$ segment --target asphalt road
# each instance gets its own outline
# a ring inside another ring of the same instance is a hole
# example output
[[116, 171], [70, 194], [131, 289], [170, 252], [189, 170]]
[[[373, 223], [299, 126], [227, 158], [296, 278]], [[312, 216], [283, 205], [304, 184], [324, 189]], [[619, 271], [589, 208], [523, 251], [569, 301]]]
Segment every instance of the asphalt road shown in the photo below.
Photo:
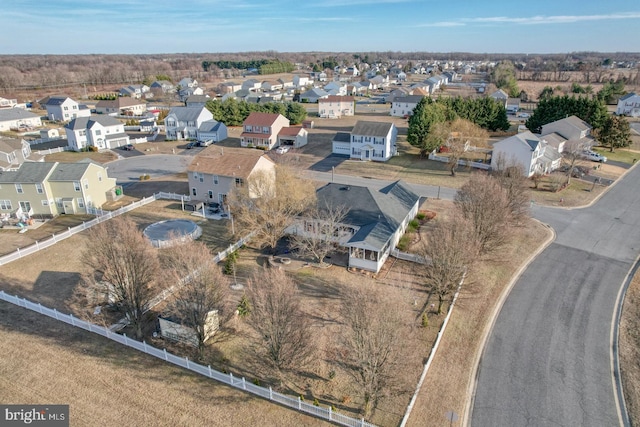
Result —
[[556, 240], [532, 262], [515, 284], [504, 304], [485, 347], [479, 369], [470, 425], [479, 427], [522, 426], [614, 426], [623, 424], [623, 418], [618, 414], [617, 384], [614, 380], [613, 349], [614, 325], [619, 293], [640, 251], [640, 194], [637, 190], [640, 168], [634, 168], [595, 204], [589, 208], [569, 210], [534, 206], [533, 216], [551, 226], [557, 233]]

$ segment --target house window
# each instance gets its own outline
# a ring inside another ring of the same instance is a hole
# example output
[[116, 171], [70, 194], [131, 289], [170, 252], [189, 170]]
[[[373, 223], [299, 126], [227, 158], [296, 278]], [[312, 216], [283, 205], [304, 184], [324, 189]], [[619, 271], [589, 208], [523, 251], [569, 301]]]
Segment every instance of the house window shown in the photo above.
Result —
[[262, 132], [264, 134], [269, 134], [270, 132], [269, 133], [269, 128], [267, 127], [263, 127]]
[[196, 189], [194, 186], [192, 189], [192, 195], [195, 196], [197, 195]]
[[86, 178], [85, 180], [83, 180], [84, 187], [85, 189], [89, 189], [89, 182]]
[[199, 176], [198, 177], [198, 172], [194, 172], [193, 174], [193, 178], [196, 180], [198, 180]]
[[59, 208], [63, 208], [63, 203], [62, 198], [55, 198], [55, 202], [57, 207]]
[[77, 198], [77, 203], [79, 208], [83, 208], [85, 207], [84, 200], [83, 198]]
[[22, 184], [20, 184], [16, 183], [15, 185], [16, 191], [18, 194], [22, 194], [23, 192]]
[[75, 181], [73, 182], [74, 188], [74, 189], [76, 192], [80, 192], [81, 190], [81, 185], [79, 181]]
[[219, 176], [215, 175], [213, 177], [213, 183], [214, 185], [218, 185], [219, 181], [218, 177]]
[[102, 180], [102, 176], [101, 172], [99, 172], [97, 173], [98, 181], [101, 182]]
[[41, 200], [42, 206], [47, 206], [49, 205], [49, 201], [47, 200]]
[[31, 206], [29, 201], [20, 201], [19, 204], [23, 212], [27, 213], [31, 210]]
[[213, 192], [214, 191], [210, 190], [208, 192], [208, 197], [209, 199], [213, 199]]
[[236, 187], [242, 187], [243, 185], [243, 179], [241, 178], [235, 178], [235, 183]]
[[64, 111], [68, 111], [68, 107], [66, 106], [63, 107]]
[[199, 176], [199, 180], [201, 183], [204, 182], [204, 174], [200, 174]]
[[43, 192], [43, 187], [41, 183], [36, 183], [35, 185], [37, 193], [40, 194], [44, 193]]
[[10, 200], [0, 200], [0, 210], [12, 210], [12, 205]]

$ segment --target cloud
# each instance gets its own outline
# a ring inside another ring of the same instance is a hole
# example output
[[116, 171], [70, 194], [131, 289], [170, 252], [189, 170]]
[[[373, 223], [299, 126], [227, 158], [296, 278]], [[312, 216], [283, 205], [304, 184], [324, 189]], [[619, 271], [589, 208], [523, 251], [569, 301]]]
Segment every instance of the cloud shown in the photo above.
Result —
[[421, 27], [446, 27], [476, 24], [509, 24], [532, 25], [547, 25], [597, 21], [621, 20], [626, 19], [640, 19], [640, 12], [622, 12], [617, 13], [594, 15], [553, 15], [549, 16], [539, 15], [527, 17], [509, 17], [505, 16], [491, 17], [467, 18], [463, 18], [457, 21], [444, 21], [419, 25]]
[[390, 4], [394, 4], [410, 2], [414, 0], [330, 0], [326, 1], [314, 3], [308, 5], [309, 7], [313, 6], [320, 7], [345, 7], [365, 5]]

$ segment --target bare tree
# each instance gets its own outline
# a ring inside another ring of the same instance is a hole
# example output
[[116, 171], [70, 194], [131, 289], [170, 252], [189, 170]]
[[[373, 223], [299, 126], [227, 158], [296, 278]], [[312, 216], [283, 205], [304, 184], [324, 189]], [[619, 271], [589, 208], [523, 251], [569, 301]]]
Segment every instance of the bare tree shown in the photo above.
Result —
[[326, 256], [331, 252], [337, 249], [340, 243], [340, 237], [343, 236], [343, 220], [348, 212], [348, 208], [344, 206], [315, 206], [302, 215], [301, 225], [297, 230], [293, 237], [293, 245], [303, 253], [310, 254], [315, 258], [318, 263], [323, 264]]
[[570, 184], [572, 175], [575, 167], [581, 164], [584, 159], [584, 151], [588, 148], [582, 141], [576, 140], [567, 140], [562, 149], [562, 154], [565, 164], [568, 166], [566, 174], [566, 185]]
[[346, 333], [341, 336], [341, 350], [339, 354], [339, 362], [346, 367], [358, 386], [364, 402], [363, 411], [365, 417], [369, 417], [378, 404], [381, 398], [397, 389], [398, 385], [396, 381], [397, 371], [401, 365], [402, 334], [403, 322], [400, 309], [389, 305], [374, 289], [354, 290], [347, 293], [343, 302], [341, 313], [347, 328]]
[[421, 252], [426, 261], [422, 269], [426, 287], [430, 294], [438, 296], [438, 314], [442, 314], [444, 302], [455, 293], [467, 270], [478, 254], [479, 248], [473, 234], [473, 228], [469, 221], [458, 214], [454, 214], [450, 219], [438, 223], [436, 227], [426, 236]]
[[301, 308], [301, 300], [296, 283], [281, 269], [274, 268], [261, 270], [249, 281], [247, 289], [247, 296], [250, 302], [251, 310], [248, 318], [250, 326], [257, 332], [258, 340], [255, 347], [256, 356], [277, 374], [282, 385], [285, 372], [297, 368], [303, 367], [309, 360], [315, 351], [313, 334], [311, 328], [311, 321]]
[[181, 245], [172, 247], [163, 257], [163, 263], [167, 268], [177, 288], [172, 301], [169, 305], [169, 310], [179, 319], [181, 324], [193, 330], [197, 339], [198, 357], [204, 358], [205, 343], [224, 321], [231, 311], [228, 305], [228, 280], [222, 273], [220, 267], [216, 264], [208, 247], [202, 242], [190, 241]]
[[265, 171], [258, 171], [248, 178], [246, 185], [235, 189], [229, 196], [227, 201], [238, 227], [247, 233], [253, 233], [252, 242], [260, 246], [271, 248], [275, 252], [278, 240], [285, 235], [285, 230], [292, 224], [296, 216], [315, 203], [315, 186], [312, 182], [302, 178], [292, 170], [282, 165], [277, 165], [275, 176]]
[[449, 167], [452, 176], [456, 176], [459, 161], [465, 153], [469, 150], [470, 146], [485, 147], [488, 140], [488, 135], [487, 131], [470, 121], [465, 119], [458, 118], [450, 122], [440, 122], [433, 125], [429, 137], [433, 141], [439, 141], [438, 145], [446, 146], [446, 153], [449, 159], [447, 163]]
[[529, 217], [529, 208], [530, 204], [528, 184], [521, 167], [515, 166], [500, 170], [494, 175], [504, 190], [505, 190], [508, 204], [507, 208], [511, 214], [511, 220], [514, 225], [519, 225], [523, 223], [525, 219]]
[[131, 219], [119, 216], [92, 228], [89, 232], [89, 242], [83, 255], [85, 262], [90, 266], [101, 276], [100, 280], [106, 287], [105, 292], [114, 298], [133, 328], [138, 339], [142, 339], [145, 322], [145, 314], [146, 307], [153, 295], [152, 285], [158, 282], [159, 264], [157, 252]]
[[491, 252], [505, 243], [509, 235], [509, 230], [512, 219], [506, 192], [495, 178], [483, 173], [473, 174], [470, 180], [461, 187], [455, 196], [454, 203], [461, 216], [470, 221], [473, 229], [475, 238], [479, 246], [480, 252], [485, 253]]

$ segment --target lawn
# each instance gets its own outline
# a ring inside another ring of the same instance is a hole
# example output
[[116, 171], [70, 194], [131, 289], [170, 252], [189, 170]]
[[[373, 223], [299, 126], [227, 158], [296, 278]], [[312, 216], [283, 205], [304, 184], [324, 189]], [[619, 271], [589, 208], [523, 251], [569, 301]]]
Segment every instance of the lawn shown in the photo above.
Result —
[[599, 153], [606, 157], [610, 161], [616, 161], [629, 164], [634, 164], [640, 157], [640, 152], [626, 149], [617, 149], [613, 152], [606, 148], [596, 147], [592, 150]]
[[90, 151], [84, 152], [64, 151], [47, 155], [45, 159], [48, 162], [61, 162], [74, 163], [85, 159], [89, 159], [101, 164], [103, 164], [117, 159], [118, 155], [108, 149], [100, 152], [92, 152]]

